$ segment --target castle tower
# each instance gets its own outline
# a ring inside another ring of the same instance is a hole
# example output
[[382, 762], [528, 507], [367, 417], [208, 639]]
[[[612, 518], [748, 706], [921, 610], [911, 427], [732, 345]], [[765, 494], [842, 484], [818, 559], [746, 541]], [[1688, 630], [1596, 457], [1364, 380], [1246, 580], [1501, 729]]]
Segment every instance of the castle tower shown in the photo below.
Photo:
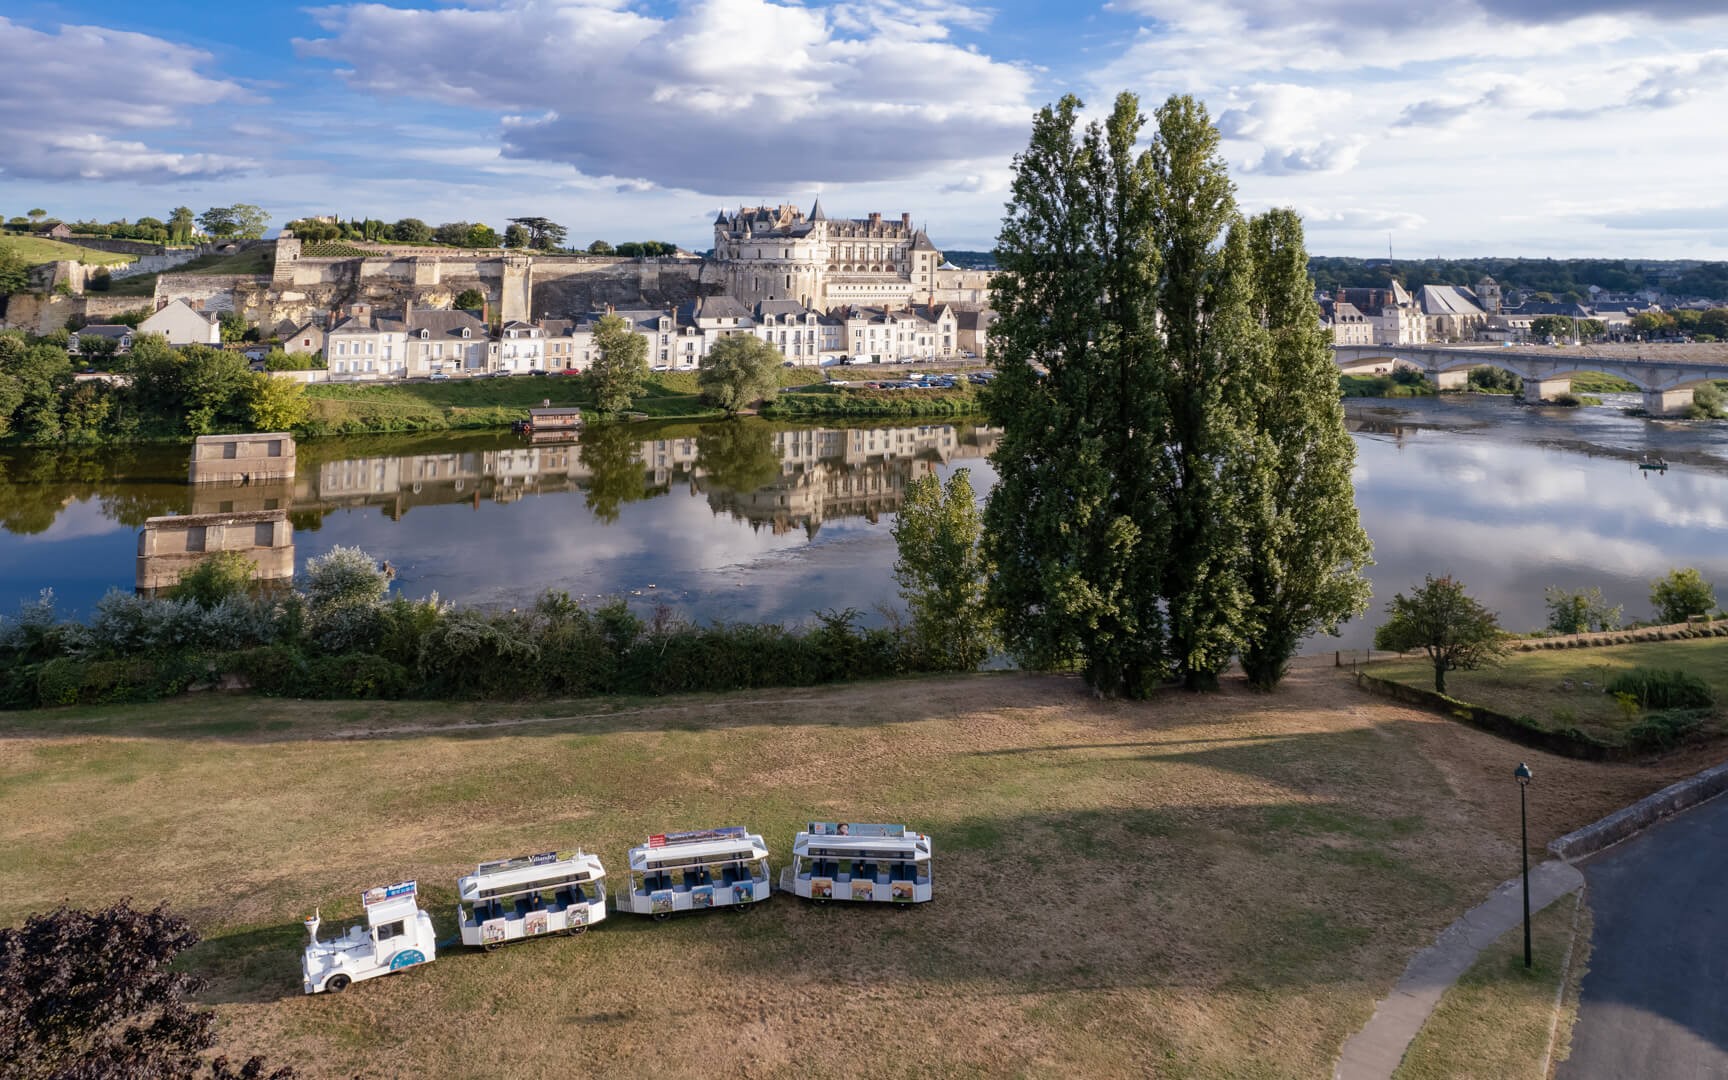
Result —
[[1491, 276], [1485, 275], [1478, 283], [1475, 290], [1479, 301], [1484, 309], [1490, 314], [1499, 315], [1502, 309], [1502, 293], [1501, 288]]

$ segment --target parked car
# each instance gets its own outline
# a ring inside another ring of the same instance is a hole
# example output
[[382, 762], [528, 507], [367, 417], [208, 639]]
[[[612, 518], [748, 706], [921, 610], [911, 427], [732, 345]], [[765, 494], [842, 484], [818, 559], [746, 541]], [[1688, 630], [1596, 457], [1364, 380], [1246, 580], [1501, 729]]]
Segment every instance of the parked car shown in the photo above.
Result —
[[501, 368], [491, 373], [494, 378], [508, 377], [514, 374], [511, 370]]
[[452, 377], [448, 373], [440, 371], [436, 371], [428, 375], [428, 379], [432, 381], [441, 381], [448, 380]]

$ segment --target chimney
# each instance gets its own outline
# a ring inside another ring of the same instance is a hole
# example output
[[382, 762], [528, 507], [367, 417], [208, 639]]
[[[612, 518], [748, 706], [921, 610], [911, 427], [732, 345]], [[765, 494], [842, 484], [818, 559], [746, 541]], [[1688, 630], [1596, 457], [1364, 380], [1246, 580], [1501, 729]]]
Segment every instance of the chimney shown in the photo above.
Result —
[[903, 228], [909, 232], [911, 231], [911, 227], [910, 212], [903, 212], [901, 216], [901, 223]]
[[869, 215], [869, 223], [873, 226], [879, 226], [881, 223], [881, 213], [872, 211]]
[[414, 307], [413, 297], [409, 297], [405, 302], [403, 322], [405, 328], [411, 324]]

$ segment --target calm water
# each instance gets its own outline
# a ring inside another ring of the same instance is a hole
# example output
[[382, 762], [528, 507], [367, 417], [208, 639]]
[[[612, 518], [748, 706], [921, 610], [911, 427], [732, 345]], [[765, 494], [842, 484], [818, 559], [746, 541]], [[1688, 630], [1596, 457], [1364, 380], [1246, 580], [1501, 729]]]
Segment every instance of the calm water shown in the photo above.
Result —
[[[288, 508], [299, 562], [339, 544], [358, 545], [395, 565], [399, 591], [483, 604], [516, 605], [551, 587], [589, 598], [620, 595], [645, 608], [662, 603], [700, 619], [800, 621], [819, 609], [854, 607], [868, 613], [893, 600], [891, 519], [909, 479], [969, 467], [980, 493], [991, 484], [989, 429], [944, 424], [826, 429], [754, 424], [595, 427], [579, 445], [532, 447], [506, 435], [321, 440], [301, 446], [296, 480], [279, 486], [187, 487], [185, 448], [0, 454], [0, 604], [7, 608], [51, 586], [63, 611], [86, 611], [108, 588], [134, 586], [138, 528], [152, 515]], [[1358, 442], [1357, 500], [1376, 548], [1376, 604], [1430, 572], [1457, 574], [1513, 628], [1540, 626], [1545, 585], [1599, 586], [1633, 618], [1648, 614], [1648, 580], [1677, 565], [1698, 565], [1728, 599], [1728, 426], [1650, 423], [1603, 409], [1526, 410], [1502, 399], [1446, 399], [1352, 404], [1348, 414]], [[1362, 647], [1376, 615], [1313, 647]], [[1665, 475], [1645, 474], [1636, 465], [1644, 453], [1660, 454], [1673, 465]]]

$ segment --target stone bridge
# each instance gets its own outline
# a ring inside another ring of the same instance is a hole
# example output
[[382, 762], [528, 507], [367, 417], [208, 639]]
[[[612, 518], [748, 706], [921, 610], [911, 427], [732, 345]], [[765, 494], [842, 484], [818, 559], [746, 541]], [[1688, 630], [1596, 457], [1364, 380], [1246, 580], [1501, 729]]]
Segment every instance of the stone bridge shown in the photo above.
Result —
[[1728, 348], [1707, 346], [1615, 345], [1596, 347], [1559, 348], [1479, 346], [1371, 346], [1335, 346], [1335, 357], [1342, 374], [1365, 374], [1402, 365], [1421, 371], [1441, 389], [1462, 389], [1467, 385], [1469, 368], [1489, 365], [1519, 376], [1524, 382], [1524, 398], [1530, 401], [1552, 400], [1570, 391], [1572, 377], [1582, 373], [1604, 373], [1633, 383], [1643, 394], [1645, 411], [1652, 416], [1682, 415], [1693, 400], [1693, 392], [1699, 385], [1728, 378]]

